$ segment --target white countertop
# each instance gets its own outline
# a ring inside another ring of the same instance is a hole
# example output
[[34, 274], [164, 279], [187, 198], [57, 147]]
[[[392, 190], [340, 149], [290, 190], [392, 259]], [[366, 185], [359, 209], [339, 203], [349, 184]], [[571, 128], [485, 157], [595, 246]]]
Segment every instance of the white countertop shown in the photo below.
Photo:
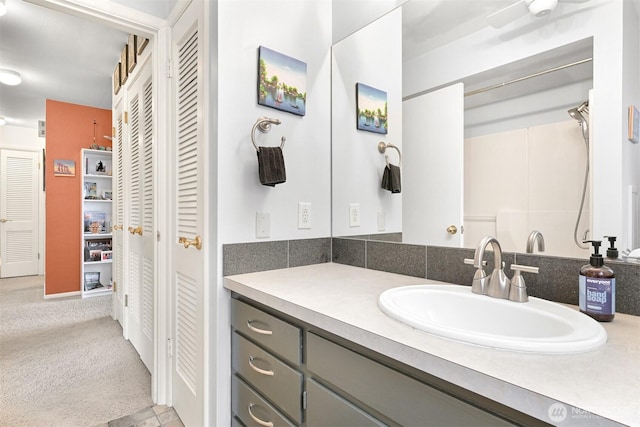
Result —
[[628, 425], [640, 426], [640, 317], [617, 313], [613, 322], [603, 323], [608, 335], [608, 342], [603, 348], [586, 353], [570, 355], [536, 355], [492, 349], [458, 342], [435, 336], [410, 327], [387, 316], [378, 308], [377, 299], [382, 292], [393, 287], [441, 282], [331, 263], [231, 276], [224, 278], [225, 288], [382, 354], [547, 422], [552, 422], [548, 416], [551, 405], [559, 402], [588, 412], [577, 411], [567, 406], [568, 416], [560, 425], [606, 425], [604, 418]]

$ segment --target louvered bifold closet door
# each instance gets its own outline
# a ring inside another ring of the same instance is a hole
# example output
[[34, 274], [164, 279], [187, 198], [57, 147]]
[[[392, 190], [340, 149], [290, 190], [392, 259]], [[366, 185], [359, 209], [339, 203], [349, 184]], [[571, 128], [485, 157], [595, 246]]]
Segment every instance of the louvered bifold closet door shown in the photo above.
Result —
[[172, 284], [174, 302], [172, 315], [173, 321], [174, 357], [172, 361], [172, 385], [173, 405], [186, 425], [204, 425], [204, 382], [205, 378], [204, 363], [204, 246], [203, 237], [206, 213], [203, 161], [203, 72], [204, 66], [202, 42], [201, 2], [193, 2], [173, 28], [172, 37], [173, 41], [172, 60], [176, 72], [173, 79], [175, 98], [173, 104], [176, 116], [173, 150], [174, 166], [174, 232]]
[[115, 274], [115, 296], [116, 294], [115, 311], [117, 320], [121, 323], [126, 338], [128, 336], [127, 327], [127, 322], [124, 315], [125, 303], [126, 284], [124, 279], [125, 275], [125, 244], [123, 231], [125, 222], [125, 206], [126, 184], [125, 176], [127, 174], [124, 156], [125, 148], [125, 128], [123, 108], [123, 100], [120, 96], [113, 109], [114, 125], [115, 134], [114, 137], [115, 164], [114, 171], [115, 179], [113, 215], [114, 220], [113, 231], [113, 238], [114, 254], [113, 258]]
[[154, 234], [153, 213], [153, 121], [151, 67], [151, 61], [146, 61], [136, 72], [128, 89], [129, 133], [129, 143], [128, 207], [127, 236], [129, 240], [128, 261], [128, 326], [130, 340], [148, 369], [153, 373], [153, 327], [154, 317], [153, 312], [154, 288], [154, 247], [153, 238]]
[[2, 149], [0, 157], [0, 222], [0, 256], [2, 260], [0, 267], [0, 277], [12, 277], [38, 274], [39, 212], [38, 207], [39, 185], [39, 152], [10, 150]]

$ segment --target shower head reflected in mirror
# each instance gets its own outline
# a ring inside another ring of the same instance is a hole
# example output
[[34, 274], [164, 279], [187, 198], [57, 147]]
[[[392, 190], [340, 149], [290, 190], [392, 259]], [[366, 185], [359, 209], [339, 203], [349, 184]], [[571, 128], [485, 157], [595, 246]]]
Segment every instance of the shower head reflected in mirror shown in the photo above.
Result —
[[588, 121], [589, 108], [589, 104], [587, 100], [579, 106], [568, 110], [568, 114], [574, 119], [577, 120], [582, 129], [582, 133], [586, 144], [590, 143], [589, 142]]

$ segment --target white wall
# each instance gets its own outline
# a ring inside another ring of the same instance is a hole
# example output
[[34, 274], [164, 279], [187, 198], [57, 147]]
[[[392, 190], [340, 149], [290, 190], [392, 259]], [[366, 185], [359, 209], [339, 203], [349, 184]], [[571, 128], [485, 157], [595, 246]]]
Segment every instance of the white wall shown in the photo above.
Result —
[[[219, 2], [218, 32], [220, 36], [217, 62], [219, 71], [219, 125], [218, 138], [220, 243], [228, 243], [256, 241], [256, 212], [270, 213], [270, 240], [299, 239], [331, 236], [330, 213], [331, 127], [330, 118], [331, 98], [330, 62], [331, 34], [331, 6], [329, 2], [318, 0], [296, 2], [243, 0]], [[307, 63], [307, 96], [306, 115], [303, 117], [257, 105], [258, 46], [264, 46]], [[251, 142], [251, 129], [260, 115], [279, 119], [283, 122], [266, 134], [257, 132], [258, 145], [279, 146], [281, 136], [287, 137], [284, 153], [287, 181], [272, 188], [259, 184], [256, 152]], [[298, 202], [311, 202], [312, 228], [299, 230], [297, 226]]]
[[[559, 5], [558, 10], [540, 25], [516, 21], [499, 30], [488, 28], [404, 63], [403, 68], [403, 92], [405, 96], [436, 87], [559, 47], [593, 37], [593, 101], [591, 111], [593, 123], [592, 142], [593, 158], [591, 179], [593, 190], [592, 210], [593, 220], [592, 236], [599, 239], [606, 235], [620, 236], [619, 248], [623, 249], [628, 246], [624, 225], [629, 222], [624, 199], [632, 172], [640, 167], [640, 161], [637, 155], [627, 157], [626, 124], [626, 109], [629, 103], [638, 104], [640, 99], [636, 83], [629, 83], [638, 76], [633, 67], [637, 67], [638, 56], [637, 43], [638, 18], [628, 0], [592, 0], [581, 4]], [[623, 56], [626, 64], [623, 73]], [[623, 163], [623, 158], [633, 159]], [[623, 22], [627, 29], [623, 32]]]
[[[400, 48], [402, 41], [402, 9], [397, 9], [334, 45], [333, 49], [332, 84], [332, 112], [333, 224], [333, 235], [338, 236], [396, 232], [402, 231], [402, 193], [393, 194], [381, 188], [381, 180], [385, 165], [385, 158], [377, 149], [378, 142], [382, 141], [396, 145], [402, 150], [402, 102], [401, 98], [402, 82], [402, 53]], [[362, 83], [387, 92], [389, 130], [386, 135], [357, 130], [356, 123], [356, 83]], [[349, 203], [360, 203], [360, 227], [349, 227]], [[398, 155], [390, 148], [387, 152], [391, 163], [398, 164]], [[378, 229], [378, 212], [382, 212], [385, 219], [385, 230]]]
[[[40, 165], [44, 164], [42, 157], [42, 153], [45, 146], [45, 139], [38, 137], [36, 129], [12, 126], [0, 126], [0, 149], [5, 148], [15, 150], [35, 151], [39, 152], [40, 158]], [[43, 190], [43, 180], [40, 179], [39, 190], [39, 232], [40, 236], [39, 245], [39, 253], [41, 254], [39, 262], [38, 271], [40, 275], [44, 275], [45, 244], [44, 240], [45, 232], [45, 193]], [[41, 167], [40, 173], [41, 179], [44, 172]]]

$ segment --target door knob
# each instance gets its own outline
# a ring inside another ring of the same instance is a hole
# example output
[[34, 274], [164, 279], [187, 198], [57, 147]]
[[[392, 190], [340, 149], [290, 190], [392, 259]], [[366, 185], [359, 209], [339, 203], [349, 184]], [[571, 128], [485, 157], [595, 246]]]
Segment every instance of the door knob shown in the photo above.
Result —
[[451, 226], [447, 227], [447, 232], [452, 235], [455, 235], [457, 232], [457, 227], [454, 225], [449, 225]]
[[128, 227], [128, 231], [133, 235], [138, 234], [142, 237], [143, 231], [141, 226], [137, 226], [139, 227]]
[[10, 220], [3, 218], [1, 218], [0, 221], [0, 223], [5, 223], [10, 221]]
[[115, 225], [111, 228], [114, 230], [122, 230], [123, 228], [123, 226], [121, 225]]
[[184, 248], [188, 248], [190, 246], [194, 246], [196, 249], [201, 250], [202, 246], [202, 240], [200, 236], [196, 236], [194, 240], [189, 240], [185, 237], [179, 237], [178, 242], [179, 243], [184, 245]]

